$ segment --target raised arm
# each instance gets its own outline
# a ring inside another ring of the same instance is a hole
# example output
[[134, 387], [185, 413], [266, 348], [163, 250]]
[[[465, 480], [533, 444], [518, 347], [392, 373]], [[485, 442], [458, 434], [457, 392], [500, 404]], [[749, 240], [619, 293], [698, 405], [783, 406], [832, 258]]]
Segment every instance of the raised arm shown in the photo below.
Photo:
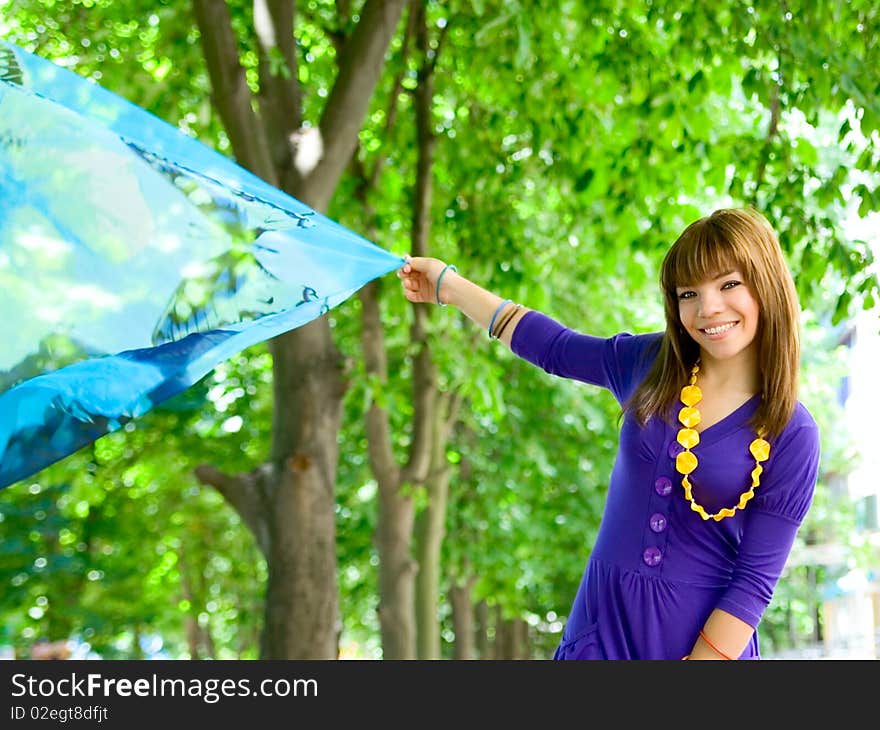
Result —
[[409, 301], [414, 302], [455, 306], [480, 327], [488, 332], [490, 322], [493, 326], [493, 333], [501, 329], [498, 339], [510, 348], [513, 333], [518, 323], [527, 310], [514, 304], [474, 283], [458, 273], [455, 269], [439, 259], [426, 257], [407, 257], [405, 265], [396, 272], [402, 281], [405, 295]]

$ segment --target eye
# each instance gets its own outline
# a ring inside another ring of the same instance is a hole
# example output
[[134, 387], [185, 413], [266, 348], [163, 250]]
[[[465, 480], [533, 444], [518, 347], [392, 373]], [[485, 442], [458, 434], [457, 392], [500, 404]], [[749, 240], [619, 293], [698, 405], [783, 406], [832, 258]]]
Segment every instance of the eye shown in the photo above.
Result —
[[694, 291], [688, 290], [679, 293], [678, 296], [679, 300], [685, 300], [693, 298], [696, 294]]
[[722, 290], [728, 290], [732, 289], [741, 284], [741, 282], [736, 280], [732, 280], [727, 282], [722, 286]]

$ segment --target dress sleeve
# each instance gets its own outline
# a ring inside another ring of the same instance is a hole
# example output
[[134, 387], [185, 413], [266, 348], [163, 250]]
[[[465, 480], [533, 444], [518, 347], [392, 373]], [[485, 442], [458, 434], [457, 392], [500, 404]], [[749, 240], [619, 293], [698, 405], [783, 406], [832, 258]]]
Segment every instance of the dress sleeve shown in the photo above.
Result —
[[820, 439], [817, 425], [809, 417], [809, 422], [783, 434], [775, 445], [771, 447], [771, 456], [753, 502], [746, 507], [747, 518], [744, 525], [738, 559], [728, 588], [717, 606], [754, 627], [758, 624], [773, 595], [774, 589], [785, 566], [799, 528], [811, 504], [817, 479], [820, 454]]
[[580, 381], [609, 389], [621, 403], [625, 402], [645, 376], [657, 352], [662, 333], [641, 334], [621, 333], [606, 339], [581, 333], [566, 327], [543, 313], [531, 310], [523, 316], [513, 333], [511, 348], [516, 355], [536, 365], [551, 374]]

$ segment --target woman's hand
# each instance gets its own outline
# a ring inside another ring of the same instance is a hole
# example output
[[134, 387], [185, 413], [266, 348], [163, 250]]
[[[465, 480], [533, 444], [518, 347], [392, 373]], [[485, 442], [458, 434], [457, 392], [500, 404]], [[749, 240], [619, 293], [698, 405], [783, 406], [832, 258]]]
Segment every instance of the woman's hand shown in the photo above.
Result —
[[[437, 303], [436, 281], [447, 264], [439, 259], [426, 257], [413, 257], [405, 256], [406, 262], [397, 272], [402, 284], [405, 296], [410, 302], [419, 303]], [[441, 286], [445, 291], [447, 278], [454, 273], [450, 270], [445, 275]]]

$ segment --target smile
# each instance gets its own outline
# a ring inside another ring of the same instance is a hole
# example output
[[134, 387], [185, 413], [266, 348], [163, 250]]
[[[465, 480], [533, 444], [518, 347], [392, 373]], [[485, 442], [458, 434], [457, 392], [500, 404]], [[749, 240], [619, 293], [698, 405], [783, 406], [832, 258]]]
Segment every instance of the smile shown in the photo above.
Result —
[[737, 322], [730, 322], [725, 324], [709, 328], [701, 329], [701, 331], [708, 335], [713, 336], [719, 335], [724, 333], [736, 326]]

